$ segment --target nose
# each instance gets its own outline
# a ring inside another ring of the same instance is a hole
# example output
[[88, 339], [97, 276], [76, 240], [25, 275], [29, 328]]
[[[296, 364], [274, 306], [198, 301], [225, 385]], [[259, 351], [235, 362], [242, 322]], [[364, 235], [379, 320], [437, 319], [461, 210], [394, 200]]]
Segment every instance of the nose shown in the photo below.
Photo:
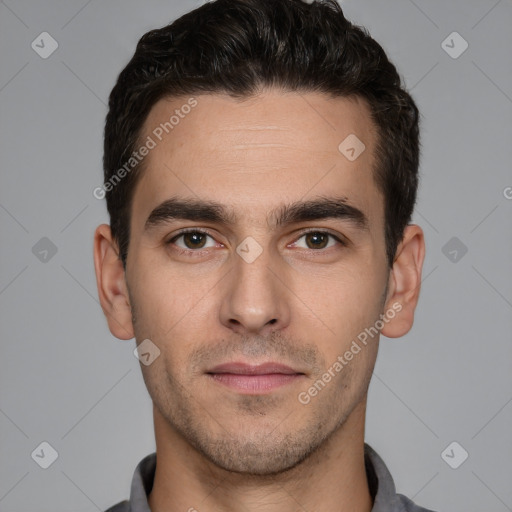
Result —
[[224, 283], [225, 289], [220, 312], [220, 319], [222, 324], [238, 334], [244, 334], [248, 333], [264, 335], [275, 330], [281, 330], [289, 324], [290, 316], [287, 288], [284, 282], [286, 269], [276, 263], [271, 262], [266, 251], [264, 251], [256, 260], [249, 263], [237, 254], [234, 259], [234, 268], [228, 274]]

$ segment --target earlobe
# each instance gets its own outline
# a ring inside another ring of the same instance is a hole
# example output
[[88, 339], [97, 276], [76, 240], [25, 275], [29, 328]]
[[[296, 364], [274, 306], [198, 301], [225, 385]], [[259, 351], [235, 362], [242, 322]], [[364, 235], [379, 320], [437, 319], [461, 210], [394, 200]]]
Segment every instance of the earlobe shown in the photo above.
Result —
[[385, 336], [392, 338], [404, 336], [413, 326], [415, 308], [419, 298], [422, 269], [425, 253], [425, 245], [423, 231], [419, 226], [411, 224], [406, 226], [402, 240], [398, 247], [394, 263], [389, 277], [388, 290], [384, 313], [390, 312], [388, 321], [380, 332]]
[[113, 241], [110, 226], [102, 223], [95, 231], [94, 240], [94, 261], [99, 300], [112, 334], [119, 339], [126, 340], [134, 337], [130, 302], [125, 279], [125, 272], [121, 261], [118, 255], [117, 244]]

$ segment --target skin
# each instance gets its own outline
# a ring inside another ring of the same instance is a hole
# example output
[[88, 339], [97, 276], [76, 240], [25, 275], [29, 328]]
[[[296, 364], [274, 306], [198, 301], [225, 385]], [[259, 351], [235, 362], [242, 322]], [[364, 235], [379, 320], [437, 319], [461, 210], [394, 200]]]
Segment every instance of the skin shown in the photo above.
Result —
[[[305, 405], [298, 400], [299, 393], [309, 389], [350, 346], [354, 339], [398, 303], [402, 308], [380, 330], [386, 337], [400, 337], [411, 329], [418, 300], [425, 249], [423, 233], [418, 225], [407, 225], [391, 270], [386, 266], [383, 198], [373, 180], [375, 132], [366, 103], [358, 98], [330, 98], [318, 93], [295, 93], [266, 90], [242, 102], [221, 94], [196, 96], [197, 106], [146, 156], [144, 173], [135, 190], [132, 208], [130, 245], [125, 273], [108, 225], [100, 225], [95, 232], [94, 253], [99, 297], [112, 334], [121, 339], [151, 340], [162, 352], [152, 364], [140, 366], [153, 403], [157, 458], [155, 481], [149, 500], [153, 512], [187, 510], [212, 511], [371, 511], [372, 503], [364, 467], [363, 445], [367, 391], [377, 355], [379, 336], [375, 336]], [[291, 383], [266, 393], [247, 395], [221, 385], [204, 372], [229, 360], [257, 364], [268, 361], [281, 362], [305, 374]], [[367, 216], [369, 229], [363, 230], [347, 219], [331, 218], [274, 226], [268, 213], [286, 204], [333, 196], [343, 197]], [[233, 225], [175, 219], [146, 231], [144, 225], [153, 208], [172, 197], [217, 201], [229, 208], [237, 218]], [[144, 124], [143, 139], [189, 99], [175, 98], [158, 101]], [[352, 163], [337, 148], [350, 133], [365, 143], [366, 150]], [[249, 264], [235, 250], [250, 235], [260, 246], [263, 252]], [[186, 237], [174, 239], [181, 228], [205, 228], [212, 235], [201, 238], [202, 248]], [[346, 242], [344, 246], [332, 238], [303, 236], [305, 228], [330, 233]]]

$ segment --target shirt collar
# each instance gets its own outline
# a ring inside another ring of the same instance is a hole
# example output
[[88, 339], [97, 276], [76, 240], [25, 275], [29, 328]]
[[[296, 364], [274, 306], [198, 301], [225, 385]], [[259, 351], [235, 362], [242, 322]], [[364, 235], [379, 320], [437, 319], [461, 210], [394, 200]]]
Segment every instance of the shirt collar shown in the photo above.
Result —
[[[374, 503], [371, 512], [389, 512], [399, 503], [393, 479], [383, 460], [369, 445], [365, 443], [364, 448], [365, 466], [370, 492]], [[133, 475], [128, 512], [151, 512], [148, 502], [148, 497], [153, 485], [156, 467], [156, 452], [146, 456], [138, 465]]]

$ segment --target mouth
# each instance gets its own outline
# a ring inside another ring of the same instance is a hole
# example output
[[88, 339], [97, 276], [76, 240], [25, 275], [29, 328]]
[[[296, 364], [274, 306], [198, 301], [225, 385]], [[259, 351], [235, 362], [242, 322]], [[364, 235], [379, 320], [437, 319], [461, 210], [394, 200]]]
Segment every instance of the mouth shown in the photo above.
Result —
[[257, 365], [252, 365], [240, 362], [232, 362], [219, 365], [206, 372], [206, 373], [213, 381], [242, 394], [261, 394], [268, 393], [277, 388], [297, 382], [303, 378], [305, 374], [290, 367], [276, 362], [269, 362]]

